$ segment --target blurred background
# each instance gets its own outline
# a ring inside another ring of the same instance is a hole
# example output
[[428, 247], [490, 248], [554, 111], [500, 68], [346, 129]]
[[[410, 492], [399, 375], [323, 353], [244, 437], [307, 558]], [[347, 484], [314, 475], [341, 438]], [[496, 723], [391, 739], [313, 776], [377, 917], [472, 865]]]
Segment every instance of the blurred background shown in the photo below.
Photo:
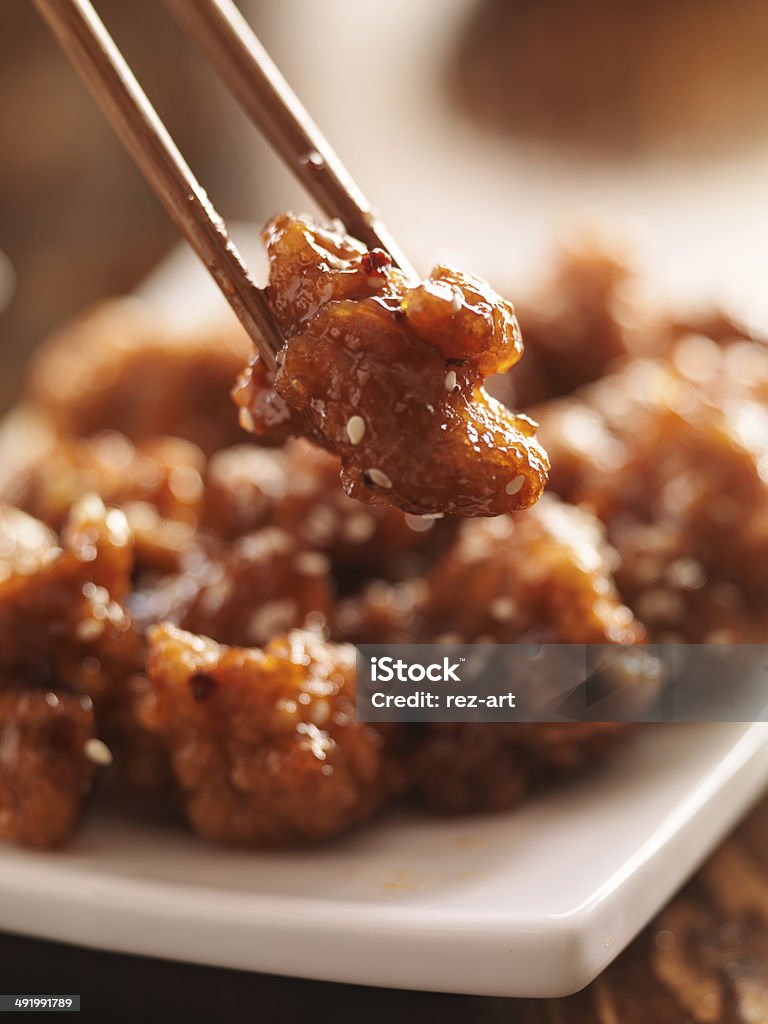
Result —
[[[662, 296], [687, 304], [720, 302], [755, 324], [768, 324], [768, 5], [758, 0], [617, 3], [611, 0], [390, 0], [243, 0], [242, 6], [284, 73], [421, 271], [444, 258], [490, 278], [510, 299], [527, 292], [548, 263], [555, 239], [580, 222], [598, 220], [623, 246], [628, 239], [639, 265]], [[13, 401], [28, 353], [52, 326], [99, 297], [132, 290], [178, 241], [174, 229], [27, 0], [5, 0], [0, 6], [0, 196], [0, 285], [0, 409]], [[158, 0], [99, 0], [97, 8], [225, 219], [259, 223], [282, 208], [312, 208], [214, 79]]]

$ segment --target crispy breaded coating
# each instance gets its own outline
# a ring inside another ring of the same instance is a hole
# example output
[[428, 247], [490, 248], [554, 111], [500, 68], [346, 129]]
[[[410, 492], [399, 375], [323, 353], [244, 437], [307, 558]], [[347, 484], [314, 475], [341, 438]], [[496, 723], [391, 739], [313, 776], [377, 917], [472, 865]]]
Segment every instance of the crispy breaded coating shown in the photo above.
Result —
[[93, 714], [89, 701], [58, 693], [0, 688], [0, 838], [33, 847], [46, 848], [58, 846], [69, 838], [79, 818], [99, 762], [109, 757], [107, 749], [97, 742]]
[[189, 631], [203, 634], [223, 643], [243, 646], [262, 645], [274, 636], [294, 628], [306, 626], [322, 629], [331, 616], [332, 592], [328, 560], [322, 553], [308, 549], [283, 529], [269, 526], [245, 535], [226, 546], [202, 537], [184, 554], [179, 571], [135, 593], [130, 605], [138, 623], [143, 629], [159, 621], [170, 621]]
[[455, 542], [427, 578], [428, 596], [423, 611], [422, 638], [445, 632], [463, 642], [485, 638], [504, 643], [531, 641], [557, 643], [635, 643], [643, 639], [643, 630], [619, 597], [612, 579], [612, 553], [598, 520], [584, 511], [547, 496], [533, 509], [518, 515], [463, 523]]
[[639, 347], [653, 343], [660, 345], [666, 342], [671, 327], [665, 318], [633, 295], [638, 283], [631, 271], [626, 254], [610, 241], [593, 232], [580, 234], [560, 250], [552, 276], [529, 301], [520, 305], [519, 314], [527, 345], [518, 371], [506, 377], [502, 393], [505, 400], [521, 402], [525, 409], [536, 403], [570, 393], [582, 385], [600, 378], [612, 362]]
[[487, 394], [482, 383], [489, 374], [506, 370], [520, 359], [522, 344], [514, 310], [484, 282], [449, 267], [438, 266], [427, 280], [411, 287], [382, 250], [368, 251], [353, 239], [285, 214], [267, 225], [264, 235], [271, 261], [270, 302], [286, 339], [273, 382], [257, 360], [243, 376], [235, 394], [244, 427], [261, 436], [305, 435], [340, 456], [342, 484], [348, 495], [369, 503], [388, 503], [415, 514], [449, 513], [464, 516], [492, 515], [530, 506], [540, 497], [548, 475], [547, 455], [534, 438], [536, 425], [525, 416], [512, 414]]
[[239, 442], [243, 437], [229, 399], [230, 389], [249, 352], [250, 344], [240, 327], [227, 327], [216, 331], [182, 332], [159, 326], [157, 313], [133, 299], [116, 299], [99, 304], [51, 337], [36, 355], [32, 365], [27, 390], [29, 401], [47, 412], [63, 435], [87, 436], [105, 430], [118, 431], [137, 443], [162, 435], [180, 437], [199, 445], [206, 452]]
[[122, 775], [133, 780], [165, 777], [164, 760], [155, 741], [138, 728], [134, 708], [142, 689], [143, 645], [127, 607], [133, 562], [132, 536], [123, 512], [107, 508], [95, 493], [81, 498], [73, 507], [59, 539], [48, 527], [17, 509], [0, 506], [0, 679], [8, 678], [28, 689], [71, 693], [94, 702], [100, 733], [116, 753]]
[[411, 572], [448, 542], [457, 524], [453, 520], [411, 516], [389, 505], [363, 506], [345, 494], [339, 483], [339, 459], [305, 440], [289, 440], [281, 451], [241, 446], [215, 454], [208, 463], [204, 526], [227, 541], [266, 525], [276, 526], [296, 537], [303, 545], [328, 555], [336, 571], [363, 578], [373, 573], [387, 577]]
[[29, 463], [0, 489], [0, 499], [5, 498], [57, 530], [61, 527], [74, 504], [85, 494], [95, 493], [107, 504], [120, 507], [125, 514], [134, 537], [136, 560], [140, 567], [168, 571], [176, 567], [181, 553], [192, 543], [202, 507], [205, 460], [199, 447], [179, 438], [159, 437], [134, 445], [122, 434], [107, 430], [88, 438], [62, 438], [39, 458]]
[[621, 722], [501, 723], [443, 723], [426, 726], [424, 735], [414, 747], [411, 771], [417, 791], [428, 806], [439, 811], [455, 813], [471, 811], [502, 810], [515, 805], [523, 799], [531, 786], [558, 774], [568, 774], [583, 770], [595, 764], [628, 735], [634, 726]]
[[401, 770], [381, 731], [354, 720], [354, 651], [349, 647], [326, 644], [310, 633], [296, 632], [272, 640], [264, 650], [225, 647], [165, 624], [150, 629], [148, 671], [153, 698], [146, 705], [144, 720], [166, 742], [192, 827], [206, 838], [236, 843], [267, 846], [327, 838], [367, 819], [402, 786]]
[[553, 454], [553, 486], [570, 500], [588, 504], [607, 525], [609, 537], [620, 557], [615, 576], [623, 595], [655, 640], [699, 642], [762, 641], [768, 633], [764, 610], [768, 596], [764, 567], [768, 553], [768, 421], [764, 407], [768, 391], [768, 351], [746, 340], [720, 345], [703, 337], [689, 336], [675, 345], [664, 361], [636, 360], [572, 398], [542, 410], [543, 431]]
[[284, 450], [260, 448], [249, 444], [224, 449], [214, 454], [208, 461], [204, 481], [204, 499], [203, 526], [226, 542], [275, 522], [275, 509], [284, 498], [291, 483], [288, 476], [286, 454]]
[[417, 577], [398, 582], [379, 579], [373, 580], [356, 593], [337, 602], [334, 611], [331, 634], [333, 639], [358, 644], [393, 643], [414, 643], [421, 639], [423, 609], [429, 590], [425, 580]]
[[107, 510], [97, 495], [89, 495], [75, 504], [59, 541], [47, 527], [18, 510], [0, 506], [0, 673], [18, 676], [27, 685], [69, 689], [96, 699], [110, 692], [115, 682], [136, 666], [138, 641], [124, 605], [128, 594], [132, 561], [132, 540], [124, 514], [116, 509]]
[[[462, 523], [455, 543], [427, 578], [427, 596], [422, 606], [416, 637], [422, 642], [550, 643], [631, 644], [643, 641], [645, 631], [619, 597], [612, 576], [613, 553], [606, 541], [600, 523], [590, 514], [546, 496], [535, 508], [518, 515]], [[597, 761], [632, 729], [623, 723], [428, 723], [413, 747], [410, 768], [414, 788], [430, 806], [449, 811], [500, 809], [518, 802], [531, 785], [553, 773], [577, 771]], [[656, 691], [652, 686], [639, 699], [651, 701]], [[547, 686], [546, 674], [540, 684]]]
[[481, 642], [636, 643], [644, 640], [644, 630], [620, 598], [612, 575], [618, 556], [606, 540], [602, 524], [592, 514], [546, 495], [535, 508], [519, 514], [460, 523], [454, 541], [423, 576], [396, 583], [378, 579], [336, 605], [333, 636], [355, 643], [466, 643]]

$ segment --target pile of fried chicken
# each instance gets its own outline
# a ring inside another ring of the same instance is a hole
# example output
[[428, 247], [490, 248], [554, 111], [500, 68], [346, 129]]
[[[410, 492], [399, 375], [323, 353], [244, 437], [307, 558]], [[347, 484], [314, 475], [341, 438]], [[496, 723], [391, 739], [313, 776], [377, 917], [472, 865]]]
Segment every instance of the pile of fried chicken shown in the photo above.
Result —
[[685, 320], [646, 304], [626, 263], [589, 241], [563, 254], [549, 284], [518, 309], [526, 351], [514, 309], [482, 281], [442, 265], [421, 283], [408, 282], [385, 254], [304, 218], [282, 215], [264, 231], [271, 262], [269, 300], [286, 339], [274, 372], [259, 362], [238, 327], [181, 333], [133, 300], [108, 301], [58, 333], [37, 352], [21, 401], [0, 426], [0, 837], [34, 847], [57, 846], [70, 838], [96, 785], [107, 794], [127, 787], [183, 812], [194, 831], [212, 840], [266, 846], [324, 839], [368, 820], [387, 804], [405, 796], [446, 812], [509, 808], [537, 781], [590, 765], [628, 735], [620, 723], [364, 724], [355, 719], [355, 642], [491, 642], [512, 643], [763, 642], [768, 634], [768, 350], [745, 330], [718, 313]]

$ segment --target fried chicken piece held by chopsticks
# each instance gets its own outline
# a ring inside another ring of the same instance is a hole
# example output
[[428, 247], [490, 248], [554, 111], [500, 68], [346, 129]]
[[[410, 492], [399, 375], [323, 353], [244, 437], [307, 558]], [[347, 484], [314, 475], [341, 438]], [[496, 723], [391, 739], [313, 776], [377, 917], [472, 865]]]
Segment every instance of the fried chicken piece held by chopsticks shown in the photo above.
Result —
[[371, 250], [335, 230], [321, 228], [302, 218], [282, 214], [267, 226], [264, 235], [271, 263], [269, 301], [285, 338], [274, 376], [257, 357], [242, 375], [234, 393], [242, 426], [259, 436], [274, 439], [303, 434], [341, 457], [341, 481], [347, 493], [365, 503], [394, 505], [418, 515], [494, 516], [533, 505], [542, 494], [550, 467], [546, 453], [535, 439], [536, 424], [524, 415], [512, 413], [485, 392], [484, 378], [512, 367], [522, 355], [522, 341], [514, 310], [483, 281], [447, 266], [437, 266], [428, 279], [412, 286], [382, 250]]

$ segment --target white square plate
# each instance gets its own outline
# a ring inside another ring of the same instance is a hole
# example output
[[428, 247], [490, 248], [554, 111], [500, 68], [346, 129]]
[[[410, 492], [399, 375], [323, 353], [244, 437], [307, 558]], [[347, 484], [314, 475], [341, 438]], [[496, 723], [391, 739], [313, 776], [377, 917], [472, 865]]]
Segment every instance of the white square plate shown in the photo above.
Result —
[[93, 813], [71, 847], [55, 854], [0, 848], [0, 929], [112, 950], [328, 980], [474, 994], [542, 997], [568, 994], [584, 986], [620, 952], [754, 800], [768, 780], [768, 725], [650, 726], [590, 774], [554, 788], [509, 813], [456, 819], [430, 818], [417, 811], [389, 815], [342, 840], [302, 851], [263, 853], [217, 848], [163, 822], [142, 822], [105, 810]]

